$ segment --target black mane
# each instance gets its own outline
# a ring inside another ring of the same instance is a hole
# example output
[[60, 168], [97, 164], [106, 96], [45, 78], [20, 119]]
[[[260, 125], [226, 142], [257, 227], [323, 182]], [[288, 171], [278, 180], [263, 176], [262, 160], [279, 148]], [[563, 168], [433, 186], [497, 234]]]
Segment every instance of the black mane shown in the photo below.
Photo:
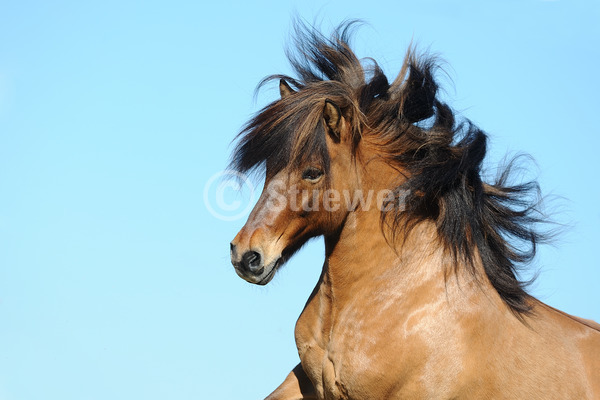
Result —
[[382, 223], [392, 228], [393, 235], [411, 230], [419, 221], [430, 220], [435, 222], [442, 243], [455, 260], [455, 269], [463, 260], [477, 279], [475, 264], [479, 256], [487, 277], [506, 304], [518, 314], [530, 311], [525, 281], [519, 278], [518, 271], [533, 259], [536, 251], [536, 244], [547, 239], [546, 235], [536, 231], [535, 226], [545, 218], [539, 211], [539, 188], [536, 182], [509, 185], [511, 162], [494, 183], [484, 183], [481, 177], [482, 163], [486, 154], [487, 135], [468, 121], [457, 123], [453, 111], [438, 98], [438, 85], [434, 78], [437, 63], [433, 57], [417, 55], [413, 48], [408, 50], [402, 69], [394, 81], [390, 83], [380, 67], [371, 59], [366, 66], [353, 53], [348, 43], [356, 20], [341, 25], [330, 38], [300, 23], [296, 24], [295, 47], [286, 52], [298, 78], [280, 75], [269, 76], [261, 84], [274, 79], [284, 79], [298, 90], [296, 94], [270, 104], [258, 113], [244, 128], [233, 156], [232, 166], [243, 173], [266, 164], [277, 170], [310, 154], [317, 154], [327, 168], [328, 158], [323, 129], [319, 121], [324, 100], [331, 99], [337, 103], [351, 123], [355, 145], [365, 136], [380, 145], [381, 151], [394, 164], [404, 170], [408, 179], [395, 189], [396, 194], [405, 198], [405, 209], [394, 208], [382, 214]]

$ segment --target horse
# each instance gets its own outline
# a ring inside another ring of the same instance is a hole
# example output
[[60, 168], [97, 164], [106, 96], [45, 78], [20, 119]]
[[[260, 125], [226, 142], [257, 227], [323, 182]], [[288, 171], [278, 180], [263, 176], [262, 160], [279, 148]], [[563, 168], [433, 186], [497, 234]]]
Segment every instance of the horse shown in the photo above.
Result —
[[321, 275], [294, 328], [300, 362], [266, 400], [330, 399], [600, 399], [600, 324], [556, 310], [530, 295], [519, 273], [534, 257], [537, 244], [549, 239], [551, 231], [539, 228], [545, 219], [537, 182], [511, 183], [515, 162], [503, 166], [497, 179], [483, 179], [482, 165], [486, 152], [487, 134], [455, 113], [439, 96], [436, 59], [410, 46], [398, 75], [391, 83], [374, 59], [359, 60], [349, 45], [356, 21], [341, 24], [329, 37], [302, 23], [295, 25], [294, 49], [287, 54], [296, 76], [271, 75], [260, 83], [279, 81], [280, 97], [257, 113], [240, 131], [230, 164], [238, 173], [261, 173], [266, 178], [262, 192], [247, 221], [230, 244], [230, 258], [238, 276], [253, 284], [266, 285], [287, 260], [310, 238], [324, 237], [325, 257]]

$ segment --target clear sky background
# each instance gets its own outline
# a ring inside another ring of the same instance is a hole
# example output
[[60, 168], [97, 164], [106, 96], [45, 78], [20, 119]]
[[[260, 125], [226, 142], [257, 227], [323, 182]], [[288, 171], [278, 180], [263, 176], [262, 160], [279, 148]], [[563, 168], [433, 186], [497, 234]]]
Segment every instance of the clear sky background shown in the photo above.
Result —
[[[411, 39], [445, 58], [450, 79], [443, 79], [448, 102], [491, 135], [490, 167], [507, 153], [526, 152], [534, 156], [543, 193], [564, 197], [553, 204], [559, 221], [571, 225], [552, 247], [542, 247], [535, 265], [541, 273], [531, 292], [549, 304], [579, 316], [600, 320], [600, 262], [597, 255], [600, 223], [599, 128], [600, 3], [596, 1], [499, 0], [495, 1], [212, 1], [0, 1], [0, 400], [183, 399], [260, 399], [277, 386], [298, 361], [293, 335], [294, 323], [318, 278], [323, 259], [323, 243], [314, 240], [291, 260], [268, 287], [251, 286], [236, 276], [229, 261], [229, 244], [246, 218], [224, 221], [208, 210], [203, 196], [207, 182], [226, 167], [234, 136], [253, 113], [277, 96], [277, 87], [266, 88], [253, 102], [253, 89], [264, 75], [291, 72], [283, 53], [294, 12], [310, 21], [321, 18], [325, 31], [347, 18], [362, 18], [369, 24], [358, 31], [354, 45], [360, 57], [375, 57], [390, 76], [395, 76]], [[247, 189], [237, 198], [242, 206], [251, 199]], [[213, 202], [217, 188], [208, 188], [208, 199]]]

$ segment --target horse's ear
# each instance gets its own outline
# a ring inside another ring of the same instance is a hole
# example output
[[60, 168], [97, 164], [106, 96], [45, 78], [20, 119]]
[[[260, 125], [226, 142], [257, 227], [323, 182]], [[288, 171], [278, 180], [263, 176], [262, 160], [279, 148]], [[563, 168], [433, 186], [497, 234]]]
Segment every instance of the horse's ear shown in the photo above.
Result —
[[323, 113], [323, 117], [327, 127], [329, 133], [336, 142], [340, 141], [341, 120], [342, 116], [339, 106], [332, 101], [328, 99], [326, 99]]
[[282, 79], [280, 79], [279, 89], [280, 91], [281, 98], [284, 98], [293, 93], [295, 93], [295, 92], [289, 85], [286, 80]]

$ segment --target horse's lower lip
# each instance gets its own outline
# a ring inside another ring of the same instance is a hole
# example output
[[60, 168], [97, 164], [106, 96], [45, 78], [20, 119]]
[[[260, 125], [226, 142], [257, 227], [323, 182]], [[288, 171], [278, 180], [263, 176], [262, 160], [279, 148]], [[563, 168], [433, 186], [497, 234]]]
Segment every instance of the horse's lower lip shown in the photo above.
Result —
[[281, 257], [272, 263], [271, 262], [272, 267], [265, 277], [263, 277], [259, 282], [255, 282], [259, 285], [265, 285], [270, 282], [274, 275], [276, 271], [279, 267], [281, 263], [282, 259]]

